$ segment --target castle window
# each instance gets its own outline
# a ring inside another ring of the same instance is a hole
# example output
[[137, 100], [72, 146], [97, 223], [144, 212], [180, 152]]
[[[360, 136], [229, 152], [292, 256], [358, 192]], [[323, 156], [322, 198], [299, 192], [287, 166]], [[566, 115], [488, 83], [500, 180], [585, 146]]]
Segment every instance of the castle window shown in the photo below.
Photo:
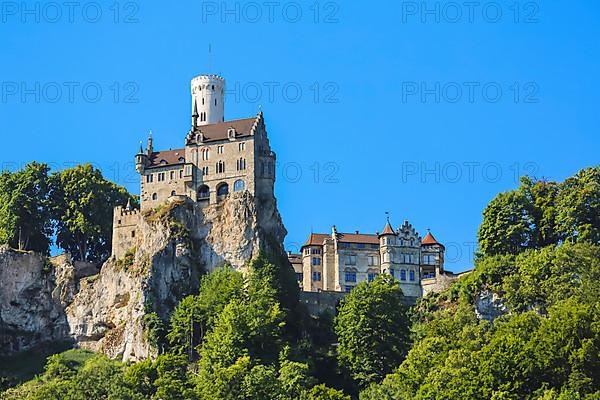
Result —
[[311, 250], [311, 254], [320, 255], [321, 253], [321, 249], [317, 248], [312, 248]]
[[435, 265], [436, 260], [434, 255], [424, 255], [423, 258], [423, 263], [427, 265]]
[[215, 88], [215, 85], [212, 85], [212, 89], [214, 92]]
[[197, 200], [205, 200], [209, 199], [210, 195], [210, 190], [208, 186], [204, 185], [198, 189], [197, 198]]
[[185, 163], [185, 158], [183, 157], [181, 157], [177, 160], [181, 163]]
[[179, 178], [182, 179], [183, 177], [183, 170], [180, 170], [179, 173]]
[[217, 174], [221, 173], [225, 173], [225, 163], [223, 161], [219, 161], [216, 165], [215, 169]]
[[321, 265], [321, 259], [317, 257], [313, 257], [312, 260], [312, 264], [313, 266], [317, 266]]
[[321, 272], [315, 271], [312, 274], [312, 280], [315, 281], [321, 281]]
[[215, 106], [217, 106], [217, 100], [216, 98], [214, 102]]
[[227, 183], [221, 183], [217, 188], [217, 196], [222, 197], [227, 196], [229, 193], [229, 187]]
[[218, 146], [217, 149], [218, 154], [223, 154], [224, 152], [224, 146]]
[[135, 238], [135, 233], [137, 232], [133, 231], [131, 233], [131, 237], [134, 238]]
[[379, 274], [377, 272], [371, 271], [369, 273], [368, 271], [367, 279], [369, 283], [374, 281]]
[[346, 258], [346, 265], [356, 265], [356, 255], [347, 255]]
[[246, 160], [242, 158], [240, 158], [240, 159], [236, 161], [236, 166], [238, 171], [245, 170], [246, 170]]
[[205, 100], [203, 96], [202, 101], [202, 105], [205, 105]]
[[243, 143], [239, 143], [239, 150], [240, 152], [245, 150], [245, 142], [241, 142]]
[[379, 245], [375, 244], [372, 244], [370, 245], [371, 249], [379, 249]]
[[165, 181], [165, 174], [163, 171], [162, 173], [158, 173], [158, 181], [160, 182]]
[[245, 184], [244, 180], [236, 180], [234, 184], [234, 192], [238, 192], [246, 190], [245, 189]]
[[206, 166], [202, 168], [202, 173], [204, 176], [208, 176], [209, 174], [209, 167]]
[[357, 274], [356, 270], [348, 270], [348, 268], [345, 272], [345, 282], [349, 282], [356, 283], [357, 281]]
[[406, 281], [406, 270], [402, 269], [400, 272], [400, 280], [402, 281]]
[[176, 196], [176, 191], [172, 191], [171, 194], [171, 196]]
[[363, 249], [367, 246], [364, 245], [366, 244], [361, 243], [357, 244], [357, 246], [359, 249]]
[[153, 181], [153, 174], [150, 174], [146, 176], [146, 179], [147, 183], [152, 183]]
[[161, 160], [160, 163], [160, 165], [167, 165], [168, 164], [166, 160]]
[[170, 180], [174, 180], [175, 173], [176, 172], [172, 171], [170, 173]]
[[383, 262], [386, 263], [390, 262], [390, 254], [388, 253], [384, 253], [383, 256]]
[[353, 288], [353, 286], [350, 286], [346, 285], [345, 287], [345, 291], [346, 293], [350, 293]]
[[409, 273], [409, 277], [410, 281], [415, 281], [415, 272], [414, 270], [410, 270]]
[[208, 148], [204, 148], [203, 150], [202, 148], [202, 160], [206, 161], [209, 160], [209, 150]]
[[158, 197], [157, 193], [153, 193], [152, 196], [152, 200], [155, 201], [159, 198]]
[[377, 256], [368, 256], [368, 265], [371, 266], [379, 265], [378, 258]]

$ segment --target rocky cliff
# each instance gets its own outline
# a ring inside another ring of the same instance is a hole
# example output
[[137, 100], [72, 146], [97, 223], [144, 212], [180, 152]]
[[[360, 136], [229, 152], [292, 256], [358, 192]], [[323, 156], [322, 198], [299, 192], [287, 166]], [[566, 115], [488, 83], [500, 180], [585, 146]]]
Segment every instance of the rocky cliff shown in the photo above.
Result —
[[204, 207], [184, 198], [173, 198], [166, 204], [141, 216], [134, 245], [121, 259], [110, 258], [102, 267], [99, 274], [79, 273], [84, 267], [75, 265], [66, 257], [55, 259], [50, 265], [43, 257], [33, 254], [19, 254], [6, 249], [0, 252], [0, 340], [3, 354], [21, 350], [48, 340], [73, 339], [78, 346], [105, 353], [114, 359], [137, 360], [149, 357], [155, 352], [152, 327], [161, 321], [167, 321], [170, 313], [181, 298], [197, 289], [201, 273], [227, 263], [242, 270], [247, 262], [261, 251], [283, 254], [283, 240], [286, 234], [274, 199], [259, 202], [248, 193], [233, 194], [220, 203]]

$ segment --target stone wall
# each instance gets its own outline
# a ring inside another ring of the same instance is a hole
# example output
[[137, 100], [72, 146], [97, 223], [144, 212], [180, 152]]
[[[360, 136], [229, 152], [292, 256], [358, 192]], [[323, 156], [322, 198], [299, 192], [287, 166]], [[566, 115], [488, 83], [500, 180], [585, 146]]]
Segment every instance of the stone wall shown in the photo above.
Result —
[[70, 340], [68, 323], [65, 307], [72, 302], [79, 289], [78, 280], [99, 272], [94, 264], [82, 262], [73, 262], [68, 256], [64, 255], [48, 259], [41, 255], [30, 252], [20, 252], [4, 247], [0, 247], [0, 355], [8, 355], [15, 352], [24, 351], [48, 342]]

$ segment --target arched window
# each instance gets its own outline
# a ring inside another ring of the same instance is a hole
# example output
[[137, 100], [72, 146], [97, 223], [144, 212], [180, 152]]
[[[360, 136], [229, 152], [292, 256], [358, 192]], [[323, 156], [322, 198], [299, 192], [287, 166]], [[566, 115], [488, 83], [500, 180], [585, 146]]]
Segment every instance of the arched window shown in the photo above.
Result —
[[217, 196], [219, 197], [223, 197], [228, 195], [229, 193], [229, 187], [227, 183], [221, 183], [217, 188]]
[[152, 200], [155, 201], [158, 199], [157, 193], [153, 193], [152, 196]]
[[216, 163], [215, 168], [217, 174], [220, 173], [225, 173], [225, 163], [222, 161], [218, 161], [220, 162]]
[[209, 155], [210, 153], [208, 148], [204, 148], [200, 151], [202, 151], [202, 160], [206, 161], [209, 160]]
[[245, 189], [245, 181], [243, 180], [236, 180], [234, 184], [234, 192], [238, 192], [246, 190]]
[[171, 196], [176, 196], [176, 191], [172, 191], [171, 194]]
[[210, 197], [210, 190], [208, 186], [204, 185], [202, 185], [198, 190], [197, 196], [197, 200], [208, 200]]

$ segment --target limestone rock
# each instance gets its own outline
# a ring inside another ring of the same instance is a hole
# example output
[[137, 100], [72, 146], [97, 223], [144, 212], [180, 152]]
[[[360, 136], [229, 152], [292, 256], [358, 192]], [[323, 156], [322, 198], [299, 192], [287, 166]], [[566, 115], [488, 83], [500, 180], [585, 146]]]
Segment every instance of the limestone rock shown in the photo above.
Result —
[[500, 296], [495, 293], [488, 291], [483, 291], [475, 298], [475, 311], [478, 318], [492, 322], [496, 319], [508, 313], [508, 310]]

